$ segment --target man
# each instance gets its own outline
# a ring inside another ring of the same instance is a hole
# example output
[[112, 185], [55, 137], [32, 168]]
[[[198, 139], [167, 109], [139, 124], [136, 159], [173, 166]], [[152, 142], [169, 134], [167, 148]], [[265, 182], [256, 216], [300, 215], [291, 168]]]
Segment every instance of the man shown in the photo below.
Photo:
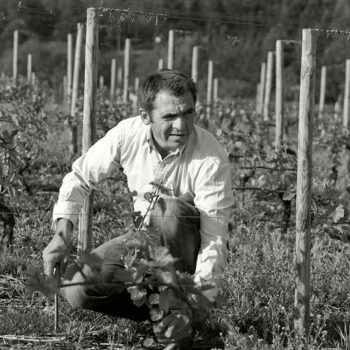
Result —
[[[167, 189], [163, 194], [165, 211], [157, 205], [147, 218], [146, 224], [157, 229], [172, 255], [177, 258], [176, 269], [194, 274], [196, 281], [207, 280], [217, 280], [223, 270], [226, 258], [227, 228], [232, 198], [230, 167], [224, 150], [210, 133], [194, 124], [197, 93], [195, 83], [183, 74], [177, 71], [165, 69], [157, 71], [146, 78], [141, 87], [140, 96], [140, 115], [122, 121], [97, 142], [83, 155], [73, 163], [72, 171], [65, 176], [53, 214], [53, 221], [56, 232], [53, 238], [43, 252], [45, 274], [52, 275], [56, 263], [62, 263], [72, 240], [72, 231], [77, 225], [79, 211], [92, 189], [96, 189], [100, 181], [108, 177], [121, 166], [127, 177], [128, 187], [134, 194], [134, 210], [146, 214], [149, 203], [144, 197], [146, 192], [153, 192], [156, 183]], [[147, 319], [146, 310], [133, 305], [127, 292], [122, 293], [97, 286], [77, 286], [64, 288], [65, 296], [73, 307], [84, 308], [116, 316], [126, 317], [136, 320]], [[112, 239], [93, 250], [103, 261], [103, 278], [107, 281], [119, 259], [123, 249], [123, 242], [133, 238], [133, 231], [125, 235]], [[83, 282], [86, 276], [93, 280], [93, 273], [88, 266], [84, 266], [83, 274], [74, 267], [70, 268], [67, 273], [71, 282]]]

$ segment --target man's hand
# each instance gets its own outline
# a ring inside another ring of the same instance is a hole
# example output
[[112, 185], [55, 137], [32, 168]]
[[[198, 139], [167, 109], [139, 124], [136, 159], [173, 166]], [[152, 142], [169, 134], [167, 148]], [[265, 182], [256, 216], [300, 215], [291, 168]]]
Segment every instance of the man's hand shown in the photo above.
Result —
[[55, 265], [59, 264], [60, 268], [60, 272], [63, 274], [65, 270], [68, 260], [69, 255], [71, 251], [71, 246], [73, 226], [69, 220], [63, 218], [58, 221], [55, 235], [46, 247], [43, 252], [44, 267], [44, 271], [47, 276], [53, 276]]

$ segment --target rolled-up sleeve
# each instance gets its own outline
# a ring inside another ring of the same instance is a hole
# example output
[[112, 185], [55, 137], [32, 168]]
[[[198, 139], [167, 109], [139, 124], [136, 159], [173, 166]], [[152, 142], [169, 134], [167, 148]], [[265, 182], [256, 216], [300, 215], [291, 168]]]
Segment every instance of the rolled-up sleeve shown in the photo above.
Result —
[[195, 204], [200, 212], [200, 223], [201, 245], [197, 260], [195, 279], [199, 282], [201, 279], [208, 280], [212, 279], [217, 280], [223, 271], [226, 261], [227, 255], [228, 225], [230, 210], [233, 203], [230, 168], [228, 162], [224, 159], [211, 157], [203, 162], [199, 170], [195, 183]]
[[59, 193], [58, 200], [55, 205], [53, 211], [53, 228], [55, 229], [57, 220], [61, 218], [65, 218], [71, 221], [75, 228], [77, 225], [80, 211], [92, 190], [97, 190], [101, 180], [110, 176], [119, 169], [119, 164], [120, 154], [124, 136], [123, 130], [118, 124], [115, 128], [111, 129], [103, 138], [98, 141], [83, 155], [73, 163], [71, 172], [65, 175]]

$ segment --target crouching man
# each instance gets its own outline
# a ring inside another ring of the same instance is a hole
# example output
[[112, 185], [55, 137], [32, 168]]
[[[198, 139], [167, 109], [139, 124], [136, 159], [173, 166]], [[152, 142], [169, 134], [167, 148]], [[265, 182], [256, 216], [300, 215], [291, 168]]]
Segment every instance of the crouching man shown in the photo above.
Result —
[[[229, 213], [233, 200], [232, 196], [230, 167], [224, 150], [211, 133], [194, 124], [197, 93], [194, 81], [178, 71], [165, 69], [154, 72], [145, 79], [140, 89], [140, 115], [123, 120], [73, 163], [71, 172], [64, 177], [57, 202], [54, 208], [53, 219], [55, 234], [43, 252], [44, 268], [47, 275], [52, 275], [56, 264], [63, 266], [63, 259], [68, 255], [73, 238], [72, 233], [77, 224], [80, 209], [92, 190], [97, 189], [98, 183], [122, 167], [126, 176], [129, 189], [134, 193], [134, 210], [145, 214], [149, 203], [144, 197], [145, 193], [153, 191], [155, 184], [160, 184], [167, 189], [167, 193], [162, 194], [165, 205], [161, 208], [157, 204], [149, 216], [148, 225], [156, 228], [173, 257], [177, 258], [176, 269], [194, 275], [195, 281], [217, 281], [223, 271], [226, 259], [227, 232]], [[133, 303], [128, 292], [113, 289], [99, 285], [75, 285], [64, 289], [65, 296], [72, 307], [87, 309], [115, 316], [138, 320], [144, 320], [150, 317], [146, 306], [137, 307]], [[120, 260], [125, 242], [133, 239], [133, 231], [106, 242], [92, 251], [102, 259], [101, 276], [107, 282]], [[93, 280], [93, 271], [86, 264], [80, 272], [75, 266], [69, 266], [65, 276], [72, 282], [82, 282], [87, 278]]]

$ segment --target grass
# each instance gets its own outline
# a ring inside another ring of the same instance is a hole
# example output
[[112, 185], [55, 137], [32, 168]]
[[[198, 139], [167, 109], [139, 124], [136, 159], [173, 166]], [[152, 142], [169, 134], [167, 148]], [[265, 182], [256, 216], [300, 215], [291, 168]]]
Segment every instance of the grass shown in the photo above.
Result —
[[[287, 235], [282, 235], [272, 220], [272, 214], [267, 211], [263, 213], [256, 202], [255, 195], [246, 195], [245, 208], [233, 209], [232, 218], [235, 224], [231, 233], [229, 259], [223, 278], [223, 286], [225, 293], [223, 304], [211, 313], [212, 320], [220, 323], [223, 330], [227, 349], [278, 349], [289, 344], [290, 348], [298, 341], [293, 334], [294, 270], [294, 233], [292, 228]], [[51, 237], [50, 220], [46, 213], [38, 209], [32, 213], [23, 214], [17, 221], [14, 254], [4, 250], [0, 257], [0, 334], [34, 335], [38, 337], [53, 333], [54, 329], [53, 300], [49, 301], [39, 294], [32, 297], [26, 296], [24, 288], [24, 269], [29, 265], [42, 266], [41, 252]], [[350, 301], [348, 289], [350, 280], [349, 267], [349, 259], [350, 247], [342, 242], [333, 240], [315, 229], [313, 231], [311, 321], [309, 342], [311, 349], [340, 346], [345, 349], [349, 345]], [[133, 346], [150, 334], [147, 324], [139, 324], [123, 319], [116, 319], [86, 311], [75, 311], [60, 297], [60, 334], [65, 335], [65, 347], [84, 348], [95, 346], [100, 343], [108, 344], [115, 343]], [[99, 219], [96, 215], [96, 225], [100, 228], [95, 244], [99, 243], [104, 234], [112, 235], [110, 228], [99, 225]], [[26, 202], [30, 208], [33, 203]]]
[[[211, 321], [218, 323], [225, 338], [226, 349], [256, 350], [261, 349], [293, 349], [306, 342], [310, 349], [335, 348], [350, 349], [350, 300], [348, 290], [350, 280], [349, 267], [350, 248], [348, 244], [330, 239], [316, 222], [312, 228], [311, 275], [312, 283], [310, 325], [308, 340], [298, 338], [293, 331], [295, 269], [294, 265], [295, 231], [292, 224], [287, 234], [281, 234], [280, 227], [281, 213], [278, 204], [272, 200], [261, 201], [256, 194], [246, 192], [243, 208], [240, 193], [235, 196], [236, 202], [233, 207], [231, 220], [233, 224], [230, 237], [229, 257], [222, 281], [224, 296], [221, 306], [211, 311]], [[42, 295], [26, 296], [24, 287], [26, 266], [31, 265], [42, 267], [42, 251], [51, 238], [51, 210], [58, 193], [42, 193], [29, 196], [23, 192], [12, 204], [17, 210], [14, 253], [3, 250], [0, 255], [0, 335], [10, 334], [40, 337], [54, 336], [54, 317], [53, 300], [47, 300]], [[123, 344], [131, 349], [141, 344], [151, 334], [149, 325], [101, 315], [92, 312], [72, 310], [61, 295], [59, 304], [60, 328], [57, 334], [64, 335], [64, 341], [58, 345], [65, 349], [113, 348], [111, 344]], [[107, 210], [104, 205], [94, 218], [94, 246], [119, 234], [122, 225], [116, 211]], [[111, 203], [109, 207], [117, 207], [125, 193], [119, 182], [110, 190], [106, 186], [105, 195], [96, 195], [96, 201]], [[55, 158], [55, 163], [67, 164], [66, 147], [57, 149], [54, 141], [55, 135], [50, 134], [49, 154], [62, 156]], [[59, 183], [66, 165], [62, 165], [58, 173], [42, 172], [40, 182], [52, 178]], [[317, 167], [317, 176], [324, 177], [328, 171], [326, 162], [319, 153], [315, 158], [319, 163]], [[59, 130], [58, 139], [67, 140], [63, 127]], [[21, 347], [30, 347], [32, 343], [23, 343]], [[36, 344], [35, 348], [49, 346]], [[8, 348], [12, 345], [3, 345]]]

